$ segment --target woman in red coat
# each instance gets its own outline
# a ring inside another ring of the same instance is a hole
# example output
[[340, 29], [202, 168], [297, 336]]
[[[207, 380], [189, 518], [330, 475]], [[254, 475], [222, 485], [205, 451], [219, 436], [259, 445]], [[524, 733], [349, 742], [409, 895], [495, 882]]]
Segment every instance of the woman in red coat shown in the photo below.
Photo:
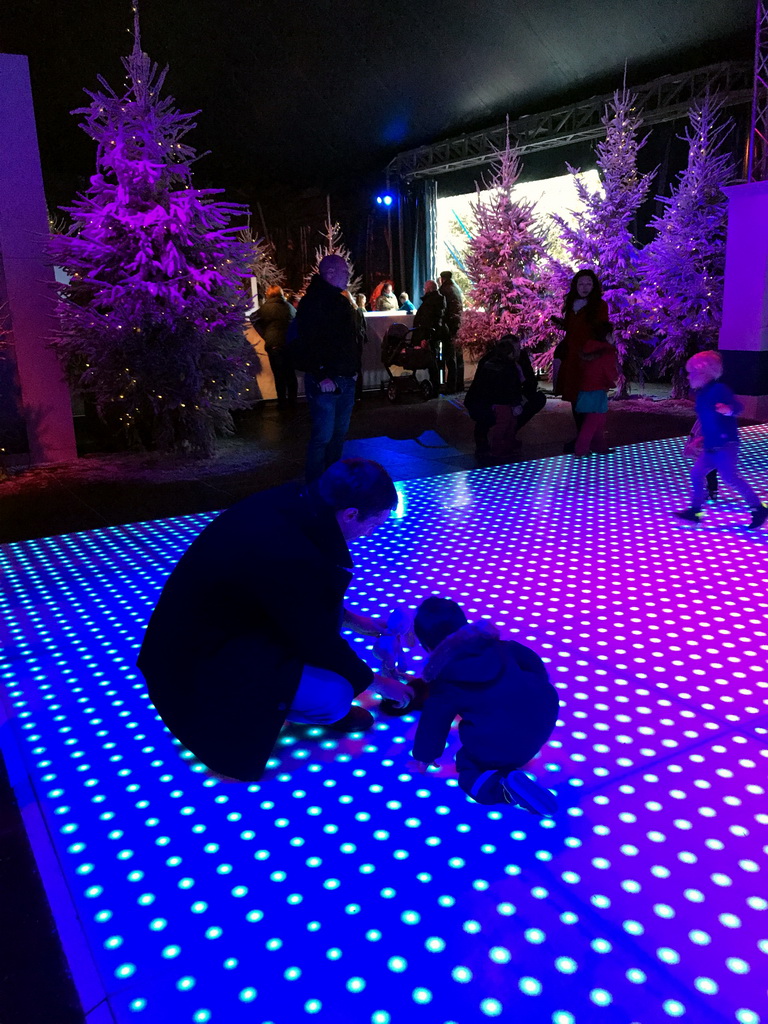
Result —
[[[552, 318], [553, 322], [565, 332], [563, 340], [557, 346], [554, 353], [554, 367], [553, 392], [561, 395], [564, 400], [571, 403], [577, 431], [582, 427], [583, 415], [577, 412], [575, 406], [581, 388], [581, 381], [584, 365], [581, 355], [585, 345], [593, 336], [594, 326], [610, 320], [608, 308], [602, 297], [602, 287], [595, 273], [589, 269], [581, 269], [573, 278], [565, 299], [562, 318]], [[572, 452], [573, 442], [565, 447]]]

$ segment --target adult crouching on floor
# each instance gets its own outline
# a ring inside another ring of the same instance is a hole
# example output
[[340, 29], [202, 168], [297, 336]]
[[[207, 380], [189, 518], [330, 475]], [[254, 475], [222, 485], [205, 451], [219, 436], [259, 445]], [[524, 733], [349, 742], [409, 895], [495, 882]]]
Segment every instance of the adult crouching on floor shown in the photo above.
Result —
[[[342, 625], [375, 637], [385, 630], [377, 621], [344, 611], [343, 598], [352, 574], [348, 544], [383, 525], [398, 502], [395, 487], [383, 466], [369, 460], [352, 459], [336, 462], [315, 484], [303, 490], [296, 483], [254, 494], [221, 514], [197, 537], [171, 573], [148, 624], [138, 660], [153, 703], [170, 732], [216, 774], [246, 782], [260, 778], [285, 720], [317, 724], [348, 732], [365, 730], [374, 720], [368, 711], [351, 703], [354, 697], [375, 684], [373, 673], [341, 635]], [[374, 689], [383, 697], [405, 704], [413, 694], [402, 682], [377, 675]]]

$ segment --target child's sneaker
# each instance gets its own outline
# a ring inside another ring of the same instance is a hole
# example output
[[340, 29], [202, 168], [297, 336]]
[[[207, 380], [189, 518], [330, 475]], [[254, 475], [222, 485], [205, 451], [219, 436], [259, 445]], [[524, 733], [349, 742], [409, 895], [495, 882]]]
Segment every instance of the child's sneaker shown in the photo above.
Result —
[[684, 521], [698, 523], [703, 517], [704, 513], [700, 510], [692, 508], [687, 508], [687, 509], [680, 511], [674, 513], [675, 517]]
[[520, 805], [531, 813], [549, 817], [553, 816], [557, 810], [557, 802], [554, 796], [547, 790], [534, 781], [524, 772], [519, 770], [511, 772], [500, 780], [507, 802]]
[[761, 503], [760, 505], [753, 508], [751, 521], [747, 528], [750, 529], [758, 529], [765, 523], [768, 518], [768, 505]]

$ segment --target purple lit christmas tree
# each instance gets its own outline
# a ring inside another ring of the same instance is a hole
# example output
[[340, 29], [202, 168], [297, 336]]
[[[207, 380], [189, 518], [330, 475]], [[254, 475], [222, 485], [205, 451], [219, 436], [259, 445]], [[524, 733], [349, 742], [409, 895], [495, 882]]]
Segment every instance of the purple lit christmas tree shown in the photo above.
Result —
[[506, 333], [519, 334], [526, 345], [538, 348], [553, 339], [549, 318], [554, 310], [542, 233], [536, 224], [533, 205], [514, 199], [512, 193], [520, 174], [520, 161], [507, 136], [505, 149], [499, 151], [487, 189], [488, 197], [479, 198], [471, 205], [475, 228], [466, 249], [464, 264], [470, 284], [458, 339], [464, 351], [477, 360]]
[[582, 208], [573, 214], [572, 223], [557, 215], [553, 218], [560, 230], [560, 242], [566, 254], [571, 271], [583, 268], [593, 269], [601, 280], [604, 297], [609, 307], [619, 359], [618, 395], [627, 394], [630, 380], [638, 374], [640, 365], [638, 342], [649, 334], [644, 307], [638, 300], [641, 278], [638, 249], [631, 228], [638, 209], [646, 199], [655, 172], [640, 175], [637, 165], [637, 157], [646, 140], [638, 138], [642, 120], [635, 107], [635, 97], [625, 89], [615, 93], [602, 118], [607, 138], [596, 146], [597, 164], [602, 188], [591, 192], [577, 170], [569, 165]]
[[641, 263], [646, 284], [641, 297], [658, 339], [649, 360], [672, 377], [673, 397], [683, 397], [689, 392], [684, 362], [701, 349], [716, 348], [722, 313], [727, 219], [727, 201], [721, 189], [734, 175], [732, 158], [721, 150], [731, 125], [718, 122], [718, 105], [709, 97], [691, 109], [689, 126], [683, 137], [689, 144], [688, 166], [681, 172], [669, 198], [658, 198], [664, 205], [663, 213], [650, 222], [658, 233], [643, 251]]
[[178, 112], [171, 97], [160, 98], [166, 73], [141, 52], [137, 15], [133, 52], [123, 61], [127, 74], [126, 91], [120, 96], [100, 77], [101, 92], [89, 92], [91, 105], [73, 112], [84, 115], [82, 127], [98, 143], [96, 171], [87, 190], [66, 210], [74, 222], [70, 232], [51, 239], [51, 259], [70, 273], [70, 283], [61, 289], [58, 307], [60, 324], [53, 341], [73, 388], [94, 406], [100, 418], [128, 443], [205, 455], [212, 454], [216, 432], [231, 430], [231, 411], [252, 405], [258, 396], [255, 361], [242, 331], [252, 248], [238, 239], [229, 221], [246, 213], [243, 207], [211, 199], [222, 190], [192, 188], [191, 166], [196, 152], [182, 141], [194, 126], [193, 115]]

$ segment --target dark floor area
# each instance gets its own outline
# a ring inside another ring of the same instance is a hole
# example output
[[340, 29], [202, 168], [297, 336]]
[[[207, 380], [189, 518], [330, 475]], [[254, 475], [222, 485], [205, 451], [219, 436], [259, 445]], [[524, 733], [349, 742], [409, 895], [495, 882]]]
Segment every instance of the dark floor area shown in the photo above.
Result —
[[[201, 461], [147, 453], [110, 454], [94, 451], [92, 439], [80, 435], [82, 456], [76, 463], [26, 471], [0, 483], [0, 543], [224, 508], [250, 493], [301, 478], [309, 426], [308, 407], [302, 402], [292, 410], [278, 410], [274, 402], [263, 402], [255, 409], [238, 415], [236, 437], [222, 440], [215, 458]], [[395, 479], [407, 479], [475, 468], [472, 422], [463, 410], [461, 397], [424, 401], [414, 395], [403, 395], [395, 405], [378, 392], [371, 392], [355, 405], [346, 452], [374, 458], [385, 464]], [[646, 396], [611, 404], [608, 433], [613, 446], [680, 435], [688, 431], [693, 419], [692, 404], [667, 400], [659, 387]], [[545, 409], [519, 435], [524, 444], [516, 459], [522, 461], [559, 455], [574, 432], [569, 405], [550, 398]]]

